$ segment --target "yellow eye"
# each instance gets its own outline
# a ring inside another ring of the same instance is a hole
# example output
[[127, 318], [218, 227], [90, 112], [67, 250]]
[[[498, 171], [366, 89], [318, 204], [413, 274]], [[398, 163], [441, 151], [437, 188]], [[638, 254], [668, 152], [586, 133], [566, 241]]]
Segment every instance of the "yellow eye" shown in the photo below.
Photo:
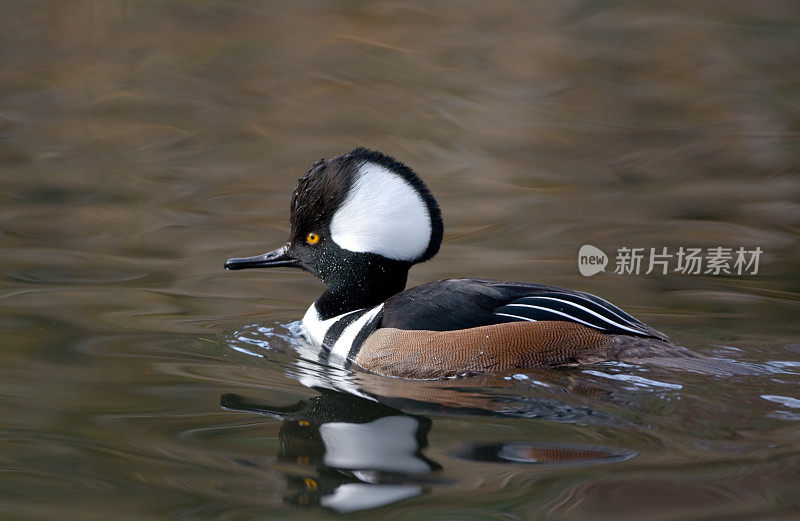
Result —
[[312, 232], [307, 234], [306, 238], [306, 242], [311, 245], [314, 245], [318, 243], [321, 237], [317, 234]]

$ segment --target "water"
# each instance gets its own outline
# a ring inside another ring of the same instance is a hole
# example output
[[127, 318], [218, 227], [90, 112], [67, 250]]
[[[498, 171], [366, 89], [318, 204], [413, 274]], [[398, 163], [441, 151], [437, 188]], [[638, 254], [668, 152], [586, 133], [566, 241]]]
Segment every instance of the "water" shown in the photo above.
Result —
[[[793, 2], [707, 4], [575, 2], [554, 5], [348, 2], [275, 5], [219, 2], [5, 2], [0, 8], [0, 390], [0, 519], [323, 519], [346, 513], [361, 519], [792, 519], [800, 509], [800, 330], [798, 326], [800, 197], [798, 172], [800, 12]], [[546, 371], [531, 370], [451, 380], [415, 382], [334, 371], [305, 360], [292, 326], [322, 287], [300, 271], [222, 272], [225, 258], [268, 251], [286, 239], [289, 197], [294, 181], [316, 159], [342, 153], [359, 144], [391, 153], [418, 170], [438, 198], [445, 218], [445, 242], [438, 257], [412, 270], [409, 284], [457, 276], [537, 281], [599, 293], [695, 351], [762, 369], [760, 375], [717, 376], [624, 364]], [[614, 274], [614, 253], [622, 246], [676, 250], [680, 247], [763, 249], [758, 275]], [[576, 253], [583, 244], [595, 245], [612, 257], [607, 271], [587, 279], [578, 273]]]

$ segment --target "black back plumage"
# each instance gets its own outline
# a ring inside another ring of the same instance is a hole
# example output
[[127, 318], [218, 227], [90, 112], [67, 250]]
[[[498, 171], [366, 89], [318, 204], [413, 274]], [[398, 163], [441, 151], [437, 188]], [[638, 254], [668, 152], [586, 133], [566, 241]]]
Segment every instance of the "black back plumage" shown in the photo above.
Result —
[[583, 292], [539, 284], [516, 282], [502, 282], [478, 279], [449, 279], [421, 285], [395, 295], [386, 301], [380, 326], [408, 330], [448, 331], [518, 321], [567, 321], [581, 324], [611, 334], [618, 334], [657, 338], [666, 341], [666, 336], [601, 298]]

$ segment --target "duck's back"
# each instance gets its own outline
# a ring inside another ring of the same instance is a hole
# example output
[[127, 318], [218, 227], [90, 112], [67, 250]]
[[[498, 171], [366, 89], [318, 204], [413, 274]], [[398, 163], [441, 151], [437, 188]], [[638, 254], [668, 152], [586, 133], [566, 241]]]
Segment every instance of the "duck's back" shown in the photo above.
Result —
[[551, 321], [563, 321], [580, 324], [610, 334], [623, 334], [667, 340], [666, 335], [648, 326], [605, 300], [588, 293], [547, 285], [519, 282], [507, 282], [479, 279], [447, 279], [421, 285], [396, 294], [385, 302], [380, 327], [411, 330], [450, 331], [514, 322]]
[[397, 294], [386, 301], [376, 329], [364, 342], [354, 359], [359, 366], [383, 374], [423, 378], [527, 367], [568, 365], [610, 359], [670, 356], [685, 356], [688, 351], [668, 343], [666, 336], [598, 297], [582, 292], [538, 284], [471, 279], [449, 279], [422, 285]]

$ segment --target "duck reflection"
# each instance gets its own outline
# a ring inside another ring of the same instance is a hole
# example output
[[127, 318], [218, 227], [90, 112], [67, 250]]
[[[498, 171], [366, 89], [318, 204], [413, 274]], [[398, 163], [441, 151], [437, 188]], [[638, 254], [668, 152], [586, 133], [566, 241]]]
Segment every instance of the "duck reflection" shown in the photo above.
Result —
[[[260, 414], [281, 421], [279, 462], [298, 465], [296, 471], [284, 471], [288, 491], [283, 498], [287, 503], [304, 506], [318, 505], [344, 513], [379, 507], [426, 493], [428, 485], [445, 482], [430, 475], [443, 468], [423, 454], [432, 422], [428, 417], [404, 412], [397, 408], [361, 396], [318, 388], [320, 395], [287, 407], [281, 407], [253, 402], [234, 394], [221, 395], [221, 406], [227, 410]], [[564, 465], [568, 466], [627, 460], [635, 456], [636, 452], [582, 444], [527, 441], [503, 443], [461, 443], [447, 454], [459, 459], [485, 463], [507, 464]]]
[[431, 426], [430, 418], [405, 413], [398, 409], [361, 397], [323, 389], [320, 395], [285, 408], [255, 403], [233, 394], [221, 396], [221, 406], [229, 410], [261, 414], [283, 422], [279, 432], [280, 446], [279, 461], [296, 463], [315, 469], [311, 475], [287, 475], [289, 492], [284, 501], [299, 505], [320, 505], [339, 512], [351, 512], [381, 506], [423, 494], [426, 475], [440, 469], [440, 465], [425, 457], [422, 451], [427, 445], [427, 436]]
[[[259, 414], [281, 421], [279, 463], [287, 482], [286, 503], [307, 506], [317, 505], [344, 513], [379, 507], [424, 494], [434, 487], [458, 479], [423, 454], [433, 422], [428, 416], [476, 416], [535, 419], [541, 421], [612, 425], [617, 426], [626, 420], [594, 408], [592, 404], [613, 401], [620, 390], [600, 386], [580, 373], [542, 369], [530, 374], [489, 373], [464, 379], [412, 380], [386, 377], [344, 367], [333, 362], [321, 363], [317, 351], [301, 340], [280, 337], [293, 349], [282, 353], [275, 348], [273, 332], [262, 339], [250, 332], [239, 332], [229, 342], [237, 351], [252, 352], [253, 346], [267, 347], [276, 359], [284, 358], [283, 374], [320, 394], [287, 407], [263, 404], [232, 394], [222, 395], [220, 404], [227, 410]], [[462, 460], [455, 471], [463, 471], [465, 464], [552, 465], [572, 466], [626, 460], [636, 456], [636, 452], [582, 444], [533, 440], [515, 441], [469, 441], [446, 448], [443, 457]], [[486, 467], [476, 467], [475, 472], [483, 472]]]

